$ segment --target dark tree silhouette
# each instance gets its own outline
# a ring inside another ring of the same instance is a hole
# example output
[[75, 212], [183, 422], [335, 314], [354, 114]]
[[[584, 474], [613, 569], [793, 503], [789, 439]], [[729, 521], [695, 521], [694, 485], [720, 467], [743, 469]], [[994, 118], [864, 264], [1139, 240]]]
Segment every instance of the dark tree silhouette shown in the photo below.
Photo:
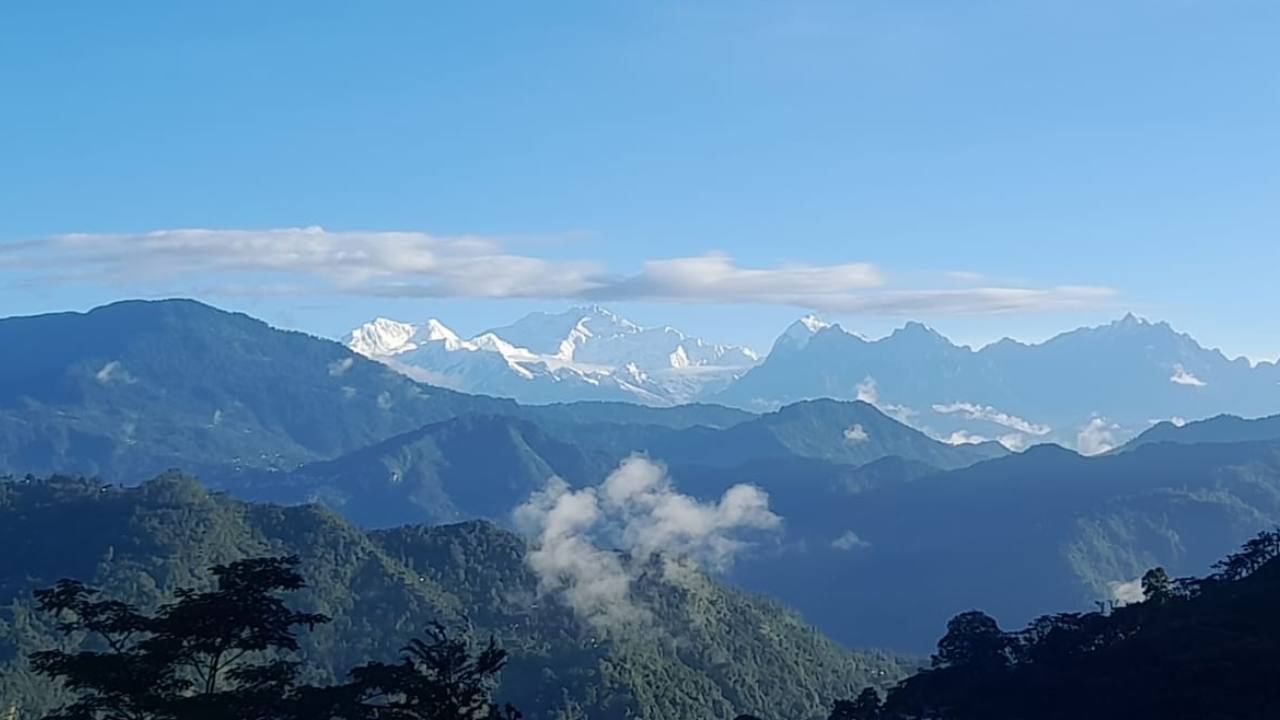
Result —
[[882, 703], [878, 692], [873, 688], [864, 688], [854, 701], [842, 700], [836, 701], [827, 720], [878, 720], [882, 713]]
[[98, 592], [72, 580], [62, 580], [53, 588], [35, 592], [41, 609], [60, 617], [60, 629], [84, 649], [43, 651], [31, 655], [35, 671], [62, 682], [77, 698], [44, 720], [518, 720], [521, 714], [510, 706], [493, 705], [489, 695], [508, 656], [492, 639], [475, 653], [466, 639], [451, 637], [442, 625], [432, 624], [425, 639], [411, 641], [400, 664], [372, 662], [353, 670], [347, 684], [319, 687], [299, 683], [300, 664], [291, 658], [298, 649], [297, 630], [329, 621], [324, 615], [291, 611], [279, 595], [305, 587], [294, 557], [244, 560], [213, 568], [217, 587], [210, 591], [178, 590], [175, 601], [148, 615], [123, 602], [97, 599]]
[[1251, 574], [1272, 559], [1280, 556], [1280, 531], [1263, 531], [1244, 545], [1240, 552], [1232, 554], [1214, 565], [1221, 577], [1228, 580], [1238, 580]]
[[440, 623], [431, 623], [425, 640], [414, 639], [404, 650], [405, 658], [398, 664], [370, 663], [352, 671], [350, 687], [354, 692], [355, 704], [352, 715], [373, 720], [486, 720], [490, 718], [517, 719], [521, 714], [510, 706], [499, 707], [491, 702], [491, 692], [508, 657], [492, 637], [478, 652], [473, 653], [471, 644], [465, 637], [452, 637]]
[[1159, 603], [1169, 600], [1174, 594], [1173, 582], [1163, 567], [1156, 567], [1146, 572], [1141, 579], [1141, 586], [1146, 600]]
[[[979, 612], [967, 612], [951, 619], [931, 669], [923, 670], [893, 687], [881, 708], [877, 720], [1027, 720], [1091, 720], [1240, 718], [1244, 719], [1280, 717], [1280, 690], [1273, 671], [1280, 659], [1280, 618], [1275, 611], [1280, 593], [1280, 533], [1263, 532], [1217, 565], [1218, 572], [1208, 578], [1171, 580], [1162, 568], [1151, 569], [1142, 578], [1145, 602], [1111, 608], [1109, 612], [1067, 613], [1043, 616], [1016, 633], [1002, 633], [995, 620]], [[831, 718], [858, 718], [855, 702], [838, 703]]]
[[215, 567], [216, 589], [203, 592], [179, 590], [174, 601], [150, 616], [122, 602], [95, 599], [99, 593], [74, 580], [62, 580], [54, 588], [35, 592], [40, 608], [61, 618], [60, 629], [69, 635], [88, 635], [90, 649], [44, 651], [31, 655], [35, 671], [60, 681], [79, 697], [48, 720], [163, 720], [176, 717], [185, 720], [246, 720], [286, 717], [299, 666], [287, 657], [298, 649], [295, 629], [329, 621], [322, 615], [291, 611], [278, 594], [304, 587], [295, 558], [261, 558]]
[[995, 619], [980, 611], [969, 611], [956, 616], [948, 622], [947, 632], [938, 644], [938, 650], [932, 660], [935, 667], [963, 667], [987, 671], [1006, 667], [1009, 662], [1009, 638], [1000, 629]]

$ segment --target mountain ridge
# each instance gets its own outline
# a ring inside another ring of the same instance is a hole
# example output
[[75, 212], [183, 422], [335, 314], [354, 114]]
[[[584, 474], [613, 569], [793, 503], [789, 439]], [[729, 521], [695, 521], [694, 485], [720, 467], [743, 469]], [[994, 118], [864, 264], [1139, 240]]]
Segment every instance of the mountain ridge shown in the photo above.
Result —
[[[934, 437], [1000, 439], [1015, 448], [1046, 440], [1083, 448], [1111, 449], [1162, 418], [1203, 417], [1223, 412], [1258, 415], [1280, 406], [1280, 372], [1275, 364], [1228, 358], [1220, 350], [1208, 349], [1164, 322], [1153, 323], [1130, 314], [1109, 324], [1078, 328], [1032, 344], [1006, 339], [977, 348], [956, 344], [926, 325], [912, 321], [882, 338], [869, 340], [829, 323], [790, 326], [765, 360], [711, 399], [737, 407], [762, 410], [813, 398], [867, 399], [886, 409], [895, 409]], [[803, 342], [787, 340], [803, 334]]]
[[[389, 659], [431, 620], [469, 629], [479, 638], [492, 633], [511, 656], [497, 693], [534, 720], [566, 720], [583, 716], [692, 720], [779, 708], [792, 717], [818, 717], [825, 703], [869, 684], [883, 687], [902, 676], [902, 665], [889, 654], [844, 651], [778, 605], [723, 587], [701, 574], [686, 574], [680, 582], [653, 573], [636, 575], [631, 601], [652, 609], [641, 628], [600, 628], [578, 615], [557, 596], [541, 589], [524, 540], [483, 521], [439, 527], [410, 526], [374, 533], [363, 532], [321, 508], [249, 504], [206, 492], [192, 479], [170, 474], [127, 490], [64, 477], [32, 482], [0, 482], [0, 545], [21, 550], [0, 556], [0, 696], [33, 716], [48, 708], [56, 692], [26, 668], [25, 653], [63, 641], [54, 624], [34, 611], [30, 592], [66, 576], [81, 579], [112, 597], [150, 607], [170, 599], [175, 588], [207, 584], [209, 565], [268, 554], [297, 554], [308, 587], [288, 598], [291, 604], [330, 616], [334, 621], [303, 634], [302, 660], [308, 676], [331, 680], [365, 660]], [[59, 529], [70, 517], [79, 521], [79, 535], [73, 538]]]
[[526, 402], [544, 402], [572, 400], [623, 400], [655, 405], [673, 405], [697, 399], [710, 387], [721, 386], [760, 360], [749, 348], [711, 343], [669, 327], [642, 327], [597, 305], [570, 308], [562, 313], [533, 312], [508, 325], [492, 328], [465, 340], [434, 317], [419, 325], [378, 318], [351, 331], [346, 342], [350, 349], [412, 374], [461, 389], [507, 397]]

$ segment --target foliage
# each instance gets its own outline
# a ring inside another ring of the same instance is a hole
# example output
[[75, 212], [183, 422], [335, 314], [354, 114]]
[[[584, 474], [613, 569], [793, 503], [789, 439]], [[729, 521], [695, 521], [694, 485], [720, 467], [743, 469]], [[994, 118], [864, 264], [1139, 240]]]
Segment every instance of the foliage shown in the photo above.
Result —
[[41, 610], [64, 619], [57, 628], [69, 638], [85, 634], [102, 649], [44, 650], [31, 654], [35, 672], [62, 682], [76, 698], [45, 720], [424, 720], [515, 720], [520, 714], [509, 706], [500, 711], [490, 700], [490, 691], [507, 658], [493, 640], [474, 656], [467, 641], [451, 637], [442, 625], [432, 624], [426, 640], [412, 639], [400, 664], [371, 662], [352, 670], [350, 683], [321, 687], [300, 684], [295, 654], [300, 647], [294, 632], [303, 625], [313, 629], [329, 619], [320, 614], [291, 611], [277, 593], [304, 588], [297, 558], [254, 558], [215, 567], [216, 590], [201, 592], [185, 587], [175, 593], [177, 599], [150, 616], [119, 600], [95, 600], [98, 592], [67, 578], [52, 588], [35, 591]]
[[977, 611], [959, 614], [940, 643], [935, 666], [907, 679], [891, 690], [879, 714], [853, 716], [851, 703], [836, 703], [841, 718], [876, 717], [885, 720], [932, 718], [940, 720], [1091, 719], [1102, 720], [1141, 717], [1179, 719], [1276, 717], [1280, 710], [1280, 690], [1273, 671], [1280, 659], [1280, 620], [1274, 612], [1280, 593], [1280, 532], [1264, 531], [1219, 565], [1219, 571], [1207, 577], [1170, 581], [1161, 570], [1147, 573], [1147, 600], [1106, 612], [1062, 614], [1040, 617], [1018, 632], [1002, 632], [989, 617]]
[[[35, 673], [22, 659], [27, 653], [56, 646], [63, 634], [30, 601], [32, 590], [75, 576], [151, 616], [176, 600], [178, 588], [213, 591], [204, 568], [248, 558], [296, 554], [307, 585], [292, 592], [291, 608], [332, 618], [299, 637], [298, 676], [300, 683], [320, 687], [336, 685], [350, 669], [371, 662], [392, 662], [409, 637], [430, 638], [433, 621], [465, 629], [467, 636], [492, 636], [509, 656], [496, 692], [532, 718], [625, 717], [664, 719], [731, 717], [736, 712], [804, 718], [820, 715], [826, 699], [848, 695], [867, 685], [885, 687], [904, 675], [898, 659], [881, 653], [849, 654], [776, 605], [724, 588], [698, 575], [677, 586], [652, 573], [636, 583], [634, 600], [651, 609], [648, 625], [604, 629], [579, 618], [554, 596], [545, 595], [524, 559], [525, 541], [490, 524], [477, 522], [434, 528], [416, 526], [367, 534], [322, 508], [247, 504], [206, 491], [191, 478], [171, 474], [130, 489], [70, 477], [0, 483], [0, 547], [12, 552], [0, 552], [0, 699], [19, 705], [25, 719], [71, 699]], [[68, 652], [94, 647], [71, 645]]]
[[482, 720], [502, 718], [512, 720], [521, 716], [513, 706], [497, 707], [490, 699], [493, 683], [507, 661], [508, 655], [491, 638], [486, 646], [474, 655], [466, 639], [450, 637], [442, 625], [435, 623], [427, 630], [428, 640], [413, 639], [404, 650], [405, 658], [398, 664], [370, 663], [352, 671], [351, 688], [355, 690], [357, 714], [371, 720]]
[[291, 611], [277, 593], [301, 589], [304, 583], [296, 570], [297, 558], [257, 558], [215, 567], [216, 589], [200, 592], [184, 587], [175, 593], [176, 599], [150, 616], [119, 600], [96, 600], [99, 593], [74, 580], [61, 579], [55, 587], [34, 592], [41, 611], [60, 617], [59, 630], [70, 637], [89, 635], [88, 641], [77, 650], [46, 649], [32, 654], [32, 667], [37, 673], [59, 680], [79, 698], [48, 718], [52, 720], [89, 720], [93, 718], [251, 718], [288, 717], [287, 703], [294, 700], [299, 665], [289, 658], [299, 647], [293, 631], [300, 626], [313, 627], [329, 620], [324, 615]]

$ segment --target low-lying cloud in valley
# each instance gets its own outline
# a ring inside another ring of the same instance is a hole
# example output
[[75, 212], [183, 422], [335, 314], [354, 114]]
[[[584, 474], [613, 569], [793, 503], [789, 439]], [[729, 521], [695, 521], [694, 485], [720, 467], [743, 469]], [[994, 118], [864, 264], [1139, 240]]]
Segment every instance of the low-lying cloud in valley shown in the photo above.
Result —
[[1034, 423], [1019, 417], [998, 410], [994, 407], [964, 402], [931, 405], [934, 411], [941, 414], [953, 414], [958, 413], [969, 419], [987, 421], [1027, 435], [1040, 436], [1048, 435], [1052, 429], [1046, 425]]
[[1080, 429], [1077, 435], [1077, 448], [1080, 453], [1086, 455], [1102, 454], [1111, 450], [1117, 445], [1116, 434], [1120, 430], [1119, 426], [1101, 417], [1094, 417]]
[[885, 414], [907, 425], [913, 425], [913, 419], [918, 413], [914, 410], [906, 406], [885, 402], [881, 399], [878, 384], [874, 377], [868, 376], [855, 387], [855, 396], [856, 400], [869, 404]]
[[714, 503], [703, 502], [678, 492], [664, 467], [640, 455], [625, 460], [598, 486], [575, 489], [556, 476], [512, 513], [518, 529], [530, 538], [529, 565], [538, 575], [543, 591], [560, 597], [583, 618], [604, 627], [644, 620], [648, 612], [634, 599], [631, 589], [638, 576], [655, 559], [661, 560], [668, 574], [679, 575], [691, 564], [715, 570], [725, 570], [747, 543], [744, 534], [779, 529], [783, 520], [769, 509], [767, 493], [751, 485], [734, 485]]
[[869, 441], [869, 435], [861, 424], [856, 424], [844, 430], [844, 436], [847, 442], [854, 443], [861, 443]]
[[1174, 366], [1174, 371], [1170, 378], [1170, 382], [1180, 385], [1192, 387], [1206, 387], [1207, 383], [1196, 376], [1187, 370], [1180, 364]]

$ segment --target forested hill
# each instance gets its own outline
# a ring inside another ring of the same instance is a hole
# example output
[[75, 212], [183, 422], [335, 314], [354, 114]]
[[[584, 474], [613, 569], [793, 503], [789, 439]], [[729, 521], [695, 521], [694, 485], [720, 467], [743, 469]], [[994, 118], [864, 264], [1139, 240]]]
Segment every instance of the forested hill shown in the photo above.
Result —
[[1136, 437], [1117, 450], [1121, 452], [1131, 451], [1146, 445], [1158, 443], [1177, 443], [1182, 444], [1260, 442], [1280, 440], [1280, 415], [1251, 419], [1228, 415], [1220, 415], [1209, 419], [1178, 424], [1168, 421], [1158, 423]]
[[0, 356], [0, 471], [82, 473], [135, 482], [172, 466], [194, 471], [214, 464], [281, 468], [354, 450], [398, 433], [465, 412], [510, 412], [515, 403], [461, 394], [416, 383], [378, 363], [356, 356], [338, 343], [273, 328], [246, 315], [222, 311], [193, 301], [120, 302], [87, 312], [0, 319], [0, 348], [23, 349]]
[[609, 454], [614, 460], [642, 450], [669, 461], [731, 465], [762, 458], [809, 457], [856, 465], [894, 454], [951, 469], [1006, 453], [998, 444], [955, 446], [934, 440], [862, 403], [812, 402], [763, 416], [711, 405], [654, 408], [603, 402], [529, 407], [497, 398], [469, 395], [415, 381], [336, 342], [271, 327], [262, 321], [188, 300], [125, 301], [86, 312], [0, 319], [0, 347], [32, 350], [0, 354], [0, 473], [75, 473], [131, 484], [174, 467], [207, 478], [245, 472], [279, 473], [356, 453], [433, 424], [468, 416], [502, 416], [536, 424], [543, 434]]
[[885, 654], [849, 654], [780, 607], [722, 587], [701, 576], [637, 572], [631, 600], [646, 610], [640, 622], [614, 626], [580, 619], [558, 596], [540, 593], [538, 578], [525, 563], [525, 543], [517, 537], [482, 521], [436, 528], [412, 527], [367, 534], [318, 506], [284, 507], [248, 504], [210, 493], [190, 479], [172, 474], [127, 490], [74, 479], [0, 482], [0, 630], [0, 697], [31, 718], [55, 698], [49, 686], [24, 669], [26, 653], [55, 645], [60, 636], [51, 620], [35, 612], [31, 592], [65, 577], [81, 579], [111, 596], [153, 608], [175, 588], [205, 583], [209, 566], [251, 556], [297, 554], [309, 587], [296, 597], [300, 609], [325, 613], [335, 621], [304, 635], [304, 649], [309, 675], [326, 680], [368, 660], [391, 660], [405, 643], [433, 620], [494, 634], [513, 657], [498, 693], [532, 718], [619, 717], [675, 719], [731, 718], [740, 711], [781, 718], [820, 717], [831, 699], [848, 695], [865, 684], [888, 685], [902, 676], [901, 664]]
[[1280, 652], [1280, 533], [1268, 530], [1217, 565], [1215, 573], [1202, 579], [1171, 580], [1161, 568], [1146, 572], [1139, 590], [1146, 600], [1104, 612], [1055, 614], [1037, 619], [1019, 632], [1003, 632], [992, 618], [977, 610], [954, 617], [939, 645], [933, 668], [913, 677], [891, 692], [885, 708], [875, 711], [874, 702], [863, 702], [846, 720], [902, 720], [925, 717], [953, 720], [1126, 720], [1152, 718], [1167, 720], [1261, 720], [1280, 717], [1280, 684], [1275, 680]]

